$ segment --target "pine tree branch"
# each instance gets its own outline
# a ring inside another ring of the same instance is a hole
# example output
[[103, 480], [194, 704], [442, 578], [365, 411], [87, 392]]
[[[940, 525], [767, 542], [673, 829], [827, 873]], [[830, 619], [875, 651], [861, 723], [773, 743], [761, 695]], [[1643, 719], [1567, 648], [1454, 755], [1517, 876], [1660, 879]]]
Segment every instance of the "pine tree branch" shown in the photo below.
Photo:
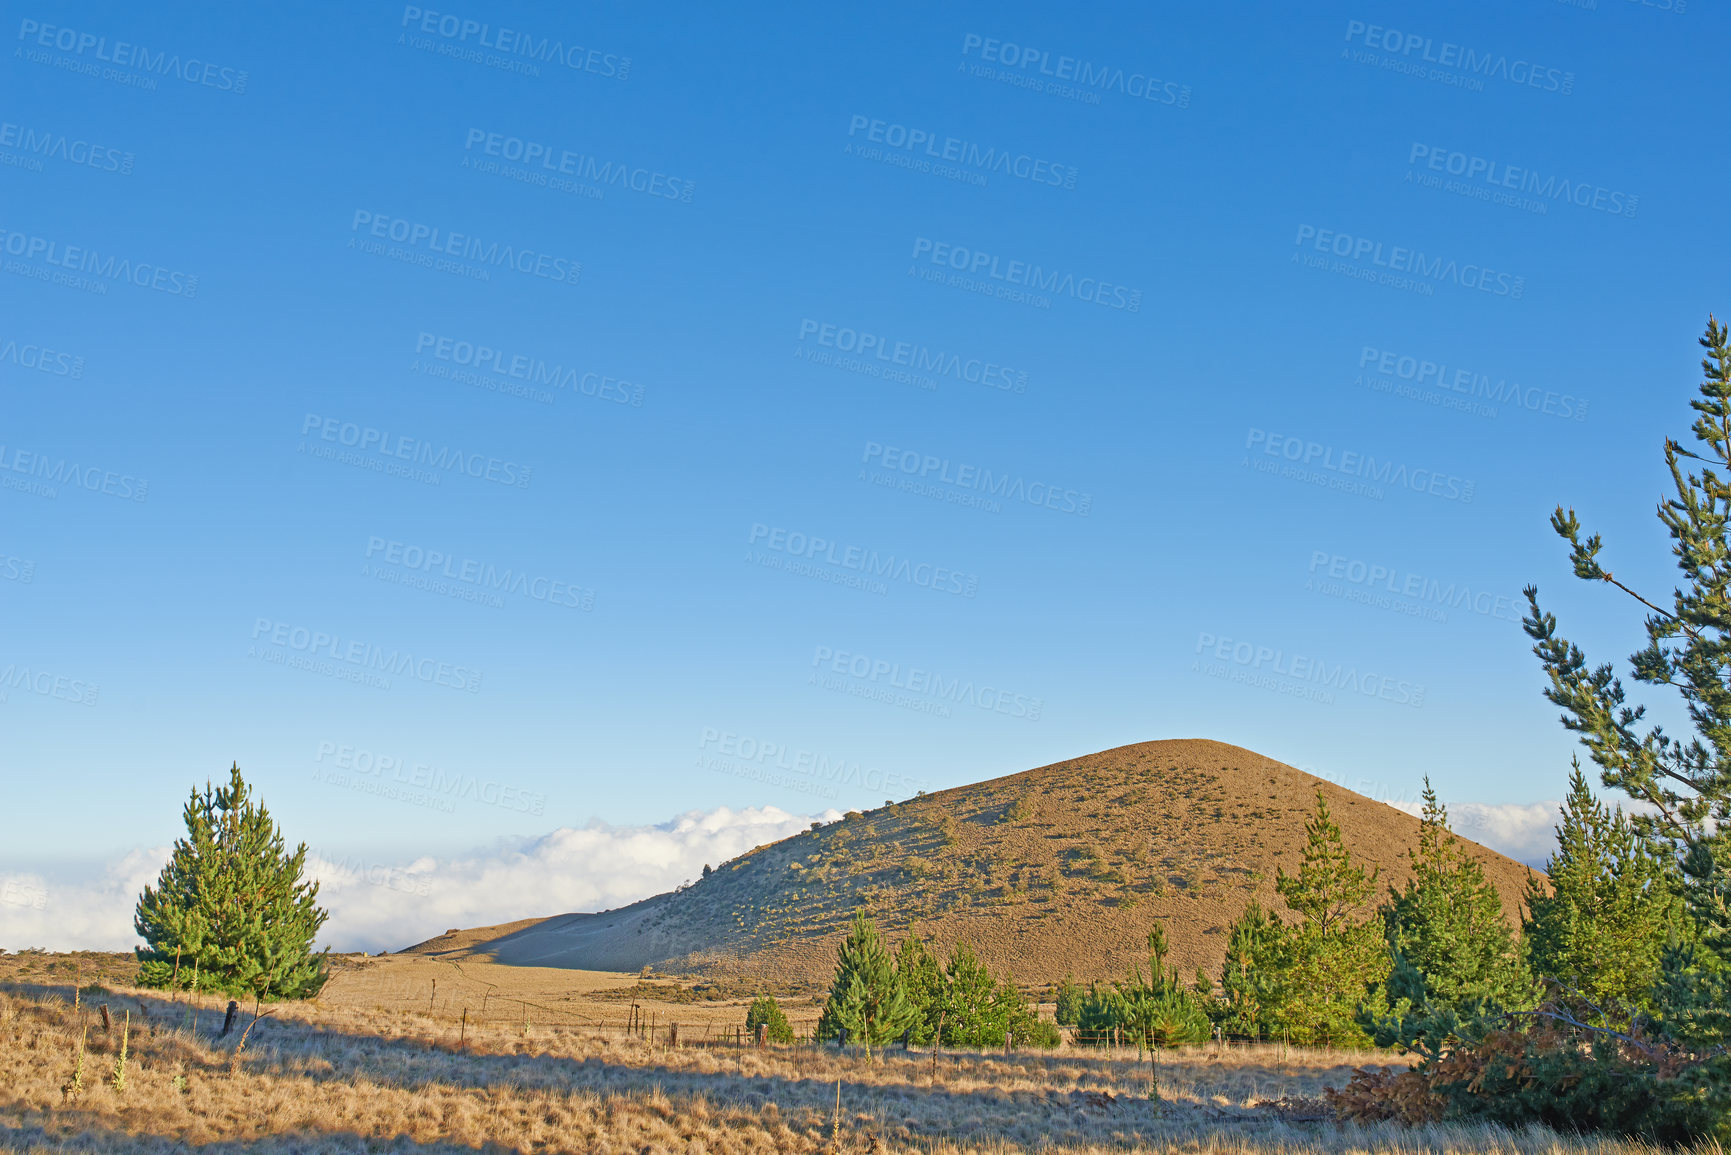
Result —
[[1510, 1011], [1505, 1013], [1511, 1018], [1530, 1017], [1548, 1019], [1559, 1022], [1570, 1027], [1616, 1038], [1635, 1047], [1650, 1058], [1657, 1058], [1657, 1053], [1655, 1049], [1632, 1035], [1609, 1028], [1595, 1026], [1581, 1021], [1565, 1012], [1553, 1010], [1539, 1009], [1530, 1011]]
[[1676, 622], [1693, 641], [1701, 641], [1700, 636], [1692, 626], [1672, 611], [1667, 611], [1656, 605], [1623, 583], [1615, 579], [1611, 571], [1604, 571], [1603, 580], [1621, 590], [1656, 613], [1672, 622]]

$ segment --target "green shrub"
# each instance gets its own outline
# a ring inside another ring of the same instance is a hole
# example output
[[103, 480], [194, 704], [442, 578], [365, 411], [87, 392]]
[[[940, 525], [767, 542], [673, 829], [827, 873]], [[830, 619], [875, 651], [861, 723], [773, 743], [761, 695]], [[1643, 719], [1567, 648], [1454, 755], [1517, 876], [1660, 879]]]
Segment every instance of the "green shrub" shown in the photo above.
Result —
[[745, 1026], [751, 1037], [755, 1038], [757, 1029], [760, 1024], [767, 1026], [768, 1041], [779, 1043], [793, 1043], [794, 1033], [785, 1015], [773, 997], [765, 995], [754, 999], [747, 1012]]
[[1077, 1017], [1077, 1041], [1098, 1046], [1111, 1043], [1115, 1037], [1123, 1041], [1161, 1047], [1199, 1045], [1211, 1037], [1212, 1025], [1204, 1008], [1204, 1001], [1193, 991], [1181, 987], [1175, 970], [1164, 967], [1167, 948], [1163, 930], [1158, 926], [1149, 934], [1150, 972], [1145, 980], [1139, 967], [1133, 969], [1125, 982], [1104, 986], [1096, 981], [1082, 998]]
[[1080, 1015], [1086, 992], [1068, 973], [1056, 989], [1055, 998], [1056, 1007], [1055, 1016], [1058, 1025], [1076, 1027], [1080, 1021]]

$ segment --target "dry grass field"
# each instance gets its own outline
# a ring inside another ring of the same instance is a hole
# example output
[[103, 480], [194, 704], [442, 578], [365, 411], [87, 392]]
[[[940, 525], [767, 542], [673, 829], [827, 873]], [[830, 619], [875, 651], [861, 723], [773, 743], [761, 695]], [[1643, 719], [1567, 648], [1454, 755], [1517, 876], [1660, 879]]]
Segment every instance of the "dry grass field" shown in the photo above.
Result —
[[[730, 1029], [744, 1018], [741, 997], [660, 978], [442, 962], [416, 957], [342, 958], [317, 1002], [278, 1006], [236, 1051], [245, 1013], [228, 1039], [217, 1038], [224, 1001], [167, 997], [123, 985], [131, 966], [124, 956], [31, 954], [0, 957], [0, 1152], [207, 1152], [211, 1155], [293, 1152], [698, 1152], [715, 1155], [767, 1152], [1090, 1152], [1146, 1150], [1228, 1153], [1486, 1152], [1637, 1152], [1639, 1145], [1488, 1128], [1362, 1129], [1316, 1118], [1322, 1087], [1344, 1082], [1357, 1055], [1273, 1047], [1201, 1049], [1150, 1056], [1066, 1048], [1053, 1052], [838, 1053], [833, 1046], [734, 1046]], [[657, 1023], [654, 1032], [625, 1032], [634, 1005]], [[788, 1007], [799, 1026], [816, 1018], [809, 1001]], [[73, 1086], [80, 1037], [85, 1038], [79, 1089]], [[115, 1083], [124, 1030], [126, 1055], [122, 1086]], [[1158, 1078], [1159, 1102], [1149, 1099], [1151, 1074]]]

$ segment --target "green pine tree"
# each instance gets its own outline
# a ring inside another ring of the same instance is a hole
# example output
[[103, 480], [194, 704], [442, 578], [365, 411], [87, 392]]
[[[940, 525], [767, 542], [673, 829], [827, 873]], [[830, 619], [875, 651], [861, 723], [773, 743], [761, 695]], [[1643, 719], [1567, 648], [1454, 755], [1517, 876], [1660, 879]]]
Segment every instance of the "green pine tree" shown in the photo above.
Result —
[[1413, 873], [1404, 888], [1393, 891], [1381, 911], [1391, 965], [1390, 980], [1360, 1009], [1359, 1022], [1379, 1045], [1396, 1044], [1434, 1054], [1458, 1032], [1460, 1023], [1531, 1005], [1537, 997], [1512, 928], [1505, 917], [1500, 894], [1448, 826], [1447, 812], [1426, 778], [1418, 847], [1410, 853]]
[[1613, 810], [1595, 799], [1577, 760], [1557, 833], [1557, 848], [1547, 865], [1548, 887], [1536, 878], [1529, 879], [1523, 930], [1534, 974], [1562, 982], [1599, 1007], [1624, 1007], [1651, 1012], [1667, 944], [1679, 946], [1688, 934], [1677, 864], [1650, 840], [1639, 837], [1620, 806]]
[[1300, 920], [1282, 934], [1269, 1027], [1291, 1042], [1362, 1047], [1370, 1041], [1357, 1022], [1356, 1011], [1374, 986], [1382, 982], [1390, 966], [1379, 922], [1371, 918], [1367, 909], [1378, 876], [1354, 863], [1319, 787], [1316, 810], [1306, 824], [1307, 842], [1298, 872], [1292, 877], [1277, 869], [1276, 889]]
[[1085, 990], [1074, 979], [1072, 975], [1067, 974], [1055, 990], [1055, 1019], [1058, 1024], [1064, 1026], [1078, 1026]]
[[[1551, 683], [1543, 694], [1563, 711], [1563, 727], [1576, 732], [1607, 785], [1649, 805], [1629, 818], [1637, 833], [1668, 851], [1683, 873], [1683, 893], [1701, 945], [1684, 945], [1667, 958], [1659, 1000], [1670, 1001], [1670, 1015], [1694, 1043], [1715, 1047], [1731, 1038], [1731, 885], [1731, 338], [1715, 317], [1708, 317], [1699, 397], [1693, 400], [1695, 448], [1665, 437], [1665, 461], [1674, 490], [1657, 508], [1683, 580], [1664, 607], [1619, 581], [1598, 560], [1604, 544], [1597, 532], [1583, 540], [1574, 510], [1551, 513], [1551, 526], [1568, 544], [1575, 577], [1614, 586], [1642, 605], [1646, 645], [1628, 658], [1634, 682], [1674, 689], [1688, 715], [1691, 737], [1674, 739], [1661, 725], [1638, 730], [1647, 714], [1645, 705], [1627, 705], [1623, 681], [1609, 662], [1590, 669], [1580, 648], [1556, 634], [1556, 617], [1539, 609], [1539, 590], [1527, 586], [1527, 633]], [[1730, 1066], [1711, 1092], [1731, 1105]]]
[[1006, 1033], [1011, 1027], [1011, 1008], [994, 978], [967, 943], [957, 943], [944, 968], [939, 1004], [943, 1020], [943, 1044], [951, 1046], [1002, 1046]]
[[138, 983], [149, 987], [189, 986], [195, 975], [200, 989], [270, 1000], [315, 996], [328, 977], [325, 953], [313, 954], [313, 942], [329, 915], [315, 904], [318, 883], [301, 881], [308, 849], [303, 842], [290, 854], [268, 811], [254, 800], [236, 764], [227, 787], [193, 791], [183, 813], [188, 837], [178, 840], [155, 888], [146, 886], [136, 908], [134, 927], [147, 946], [134, 949], [140, 965]]
[[1224, 1034], [1255, 1039], [1270, 1037], [1275, 1030], [1273, 1012], [1279, 1001], [1279, 980], [1284, 965], [1285, 927], [1253, 899], [1230, 929], [1216, 1012], [1217, 1020]]
[[1124, 981], [1105, 985], [1093, 982], [1081, 998], [1077, 1016], [1077, 1041], [1085, 1044], [1104, 1045], [1117, 1041], [1124, 1044], [1159, 1047], [1193, 1045], [1206, 1041], [1212, 1032], [1203, 997], [1179, 982], [1176, 969], [1166, 966], [1167, 945], [1163, 928], [1156, 925], [1148, 935], [1149, 969], [1146, 977], [1139, 966], [1132, 967]]
[[1119, 988], [1122, 996], [1122, 1019], [1119, 1025], [1127, 1030], [1129, 1036], [1143, 1045], [1165, 1047], [1201, 1044], [1210, 1036], [1210, 1024], [1200, 998], [1179, 983], [1176, 968], [1167, 968], [1165, 961], [1168, 951], [1164, 929], [1157, 925], [1150, 931], [1147, 942], [1150, 956], [1148, 978], [1144, 981], [1139, 967], [1133, 969], [1127, 982]]
[[794, 1032], [782, 1009], [772, 996], [763, 995], [755, 998], [749, 1006], [745, 1022], [745, 1028], [749, 1036], [754, 1039], [759, 1025], [765, 1025], [768, 1042], [794, 1043]]
[[914, 1026], [919, 1017], [897, 976], [894, 959], [875, 923], [861, 910], [856, 910], [849, 934], [838, 947], [837, 967], [818, 1028], [818, 1038], [835, 1039], [845, 1029], [848, 1042], [873, 1046], [897, 1039]]
[[1682, 873], [1684, 898], [1693, 921], [1691, 940], [1667, 951], [1652, 1002], [1667, 1036], [1703, 1059], [1669, 1082], [1665, 1102], [1709, 1111], [1720, 1133], [1731, 1133], [1731, 1059], [1722, 1048], [1731, 1041], [1731, 337], [1712, 316], [1699, 343], [1706, 349], [1690, 447], [1667, 437], [1663, 449], [1673, 491], [1657, 507], [1682, 579], [1669, 596], [1655, 602], [1616, 578], [1598, 560], [1604, 544], [1598, 533], [1584, 537], [1575, 510], [1555, 509], [1550, 525], [1568, 543], [1574, 576], [1614, 587], [1640, 605], [1647, 644], [1628, 658], [1634, 682], [1677, 692], [1691, 732], [1681, 739], [1645, 721], [1645, 704], [1629, 704], [1622, 680], [1609, 662], [1590, 668], [1581, 648], [1558, 635], [1556, 617], [1540, 608], [1536, 586], [1526, 588], [1530, 611], [1523, 623], [1549, 680], [1544, 695], [1562, 710], [1563, 727], [1578, 734], [1607, 787], [1622, 791], [1651, 809], [1629, 816], [1636, 833], [1663, 851]]
[[896, 972], [904, 991], [919, 1017], [909, 1030], [908, 1041], [915, 1045], [927, 1045], [934, 1039], [942, 1007], [943, 975], [940, 963], [919, 938], [910, 934], [901, 944], [896, 957]]

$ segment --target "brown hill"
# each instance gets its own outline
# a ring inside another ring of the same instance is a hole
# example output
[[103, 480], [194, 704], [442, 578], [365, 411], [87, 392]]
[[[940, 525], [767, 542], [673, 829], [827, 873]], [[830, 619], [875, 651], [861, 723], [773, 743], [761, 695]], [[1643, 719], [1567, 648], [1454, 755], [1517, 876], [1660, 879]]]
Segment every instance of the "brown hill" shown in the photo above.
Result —
[[[1404, 884], [1419, 825], [1415, 817], [1248, 750], [1210, 740], [1171, 740], [1130, 745], [876, 809], [758, 848], [684, 889], [603, 913], [565, 915], [451, 933], [407, 949], [443, 957], [484, 956], [503, 963], [617, 971], [643, 968], [751, 979], [793, 987], [824, 985], [833, 969], [834, 948], [855, 908], [863, 905], [894, 938], [916, 933], [946, 952], [956, 940], [968, 940], [994, 969], [1009, 970], [1022, 984], [1118, 976], [1145, 957], [1145, 937], [1156, 920], [1166, 926], [1174, 962], [1187, 977], [1199, 966], [1218, 976], [1229, 927], [1252, 897], [1283, 911], [1274, 889], [1275, 869], [1296, 870], [1317, 788], [1321, 788], [1356, 860], [1380, 869], [1382, 884]], [[1465, 843], [1502, 895], [1512, 919], [1527, 879], [1527, 867], [1475, 843]]]

